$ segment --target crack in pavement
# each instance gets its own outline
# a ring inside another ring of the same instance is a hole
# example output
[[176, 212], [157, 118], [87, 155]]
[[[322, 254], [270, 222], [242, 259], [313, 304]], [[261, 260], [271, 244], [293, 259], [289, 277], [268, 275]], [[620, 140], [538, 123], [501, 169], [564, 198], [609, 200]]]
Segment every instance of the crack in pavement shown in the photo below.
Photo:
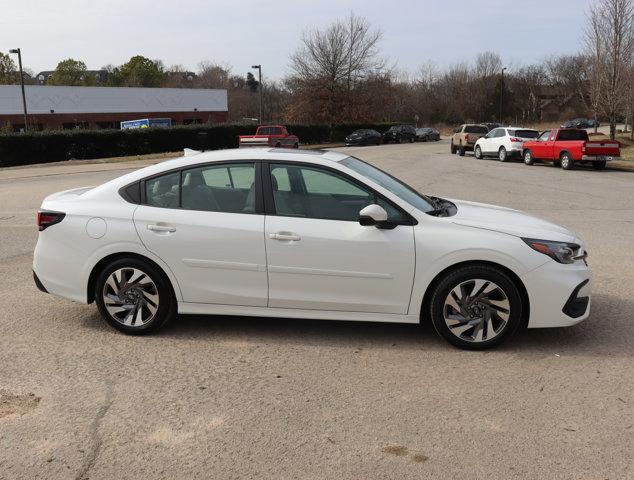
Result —
[[83, 464], [75, 477], [76, 480], [87, 480], [89, 471], [92, 469], [96, 461], [103, 442], [99, 431], [101, 423], [111, 406], [114, 400], [114, 391], [112, 383], [107, 380], [104, 402], [98, 410], [89, 427], [89, 433], [93, 443], [87, 452]]

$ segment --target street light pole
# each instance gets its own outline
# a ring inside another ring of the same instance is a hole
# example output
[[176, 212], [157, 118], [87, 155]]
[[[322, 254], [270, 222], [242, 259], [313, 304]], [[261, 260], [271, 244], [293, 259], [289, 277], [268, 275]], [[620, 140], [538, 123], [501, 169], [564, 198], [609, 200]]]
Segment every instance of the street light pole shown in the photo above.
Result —
[[262, 73], [261, 64], [257, 64], [259, 65], [252, 65], [251, 69], [252, 68], [257, 69], [259, 74], [258, 78], [259, 86], [259, 123], [262, 124], [263, 122], [263, 102], [262, 91], [263, 87], [262, 82]]
[[501, 73], [501, 85], [500, 96], [499, 117], [499, 123], [503, 123], [502, 119], [503, 113], [503, 103], [504, 83], [504, 73], [507, 68], [503, 67]]
[[28, 117], [26, 101], [24, 81], [24, 77], [22, 64], [21, 53], [21, 48], [16, 48], [18, 49], [13, 49], [9, 50], [9, 53], [17, 54], [18, 56], [19, 67], [21, 87], [23, 105], [24, 119], [24, 132], [27, 132], [28, 128]]

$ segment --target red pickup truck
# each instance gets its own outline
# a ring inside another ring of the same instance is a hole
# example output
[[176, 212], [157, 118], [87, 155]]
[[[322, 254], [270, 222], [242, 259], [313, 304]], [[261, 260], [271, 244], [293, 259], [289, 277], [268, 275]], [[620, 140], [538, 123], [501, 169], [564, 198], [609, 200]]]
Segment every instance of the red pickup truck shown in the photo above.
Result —
[[271, 126], [258, 126], [255, 135], [243, 135], [238, 137], [239, 142], [239, 147], [264, 147], [287, 148], [299, 148], [299, 139], [297, 136], [289, 134], [285, 126], [273, 125]]
[[595, 169], [600, 170], [605, 168], [607, 161], [620, 157], [620, 142], [605, 139], [595, 140], [590, 140], [587, 131], [582, 129], [554, 129], [542, 133], [536, 140], [524, 142], [522, 148], [524, 163], [531, 166], [536, 160], [551, 161], [559, 165], [564, 169], [568, 170], [572, 169], [575, 163], [592, 164]]

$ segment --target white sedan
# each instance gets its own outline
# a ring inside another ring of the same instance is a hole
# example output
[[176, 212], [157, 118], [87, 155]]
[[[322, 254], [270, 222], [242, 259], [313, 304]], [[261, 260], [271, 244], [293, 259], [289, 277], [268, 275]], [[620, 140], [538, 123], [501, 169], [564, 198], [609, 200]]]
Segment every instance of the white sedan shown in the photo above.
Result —
[[69, 190], [46, 197], [38, 214], [39, 236], [33, 263], [35, 283], [43, 291], [83, 303], [95, 302], [106, 321], [118, 330], [136, 335], [153, 331], [178, 314], [210, 314], [412, 323], [430, 319], [439, 334], [454, 345], [477, 350], [498, 344], [522, 328], [572, 326], [589, 316], [591, 277], [583, 241], [565, 228], [511, 209], [423, 195], [382, 171], [354, 157], [337, 152], [272, 149], [237, 149], [193, 154], [138, 170], [96, 187]]

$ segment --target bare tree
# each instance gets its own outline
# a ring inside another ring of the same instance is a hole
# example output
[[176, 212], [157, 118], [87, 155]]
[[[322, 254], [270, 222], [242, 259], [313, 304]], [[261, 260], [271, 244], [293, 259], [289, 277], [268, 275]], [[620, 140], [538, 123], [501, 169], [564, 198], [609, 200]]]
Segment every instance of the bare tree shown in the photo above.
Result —
[[610, 121], [610, 138], [615, 140], [617, 119], [624, 113], [629, 95], [628, 74], [634, 48], [634, 5], [633, 0], [602, 0], [590, 13], [590, 26], [586, 43], [593, 46], [594, 53], [593, 60], [595, 74], [599, 77], [596, 82], [598, 105]]
[[589, 22], [585, 32], [585, 48], [589, 66], [589, 86], [588, 90], [595, 121], [595, 134], [597, 131], [599, 110], [601, 106], [601, 97], [603, 90], [604, 73], [603, 69], [605, 65], [604, 58], [605, 54], [604, 50], [605, 44], [603, 40], [603, 21], [598, 9], [594, 9], [589, 12], [588, 17]]
[[303, 33], [300, 48], [291, 55], [290, 65], [293, 72], [295, 89], [297, 92], [312, 93], [325, 102], [326, 110], [321, 112], [324, 120], [330, 123], [340, 117], [343, 112], [349, 121], [355, 116], [356, 97], [353, 93], [358, 83], [371, 76], [380, 74], [385, 68], [385, 62], [380, 56], [379, 44], [383, 33], [377, 29], [372, 29], [367, 20], [351, 13], [346, 20], [338, 20], [325, 29], [313, 29]]

